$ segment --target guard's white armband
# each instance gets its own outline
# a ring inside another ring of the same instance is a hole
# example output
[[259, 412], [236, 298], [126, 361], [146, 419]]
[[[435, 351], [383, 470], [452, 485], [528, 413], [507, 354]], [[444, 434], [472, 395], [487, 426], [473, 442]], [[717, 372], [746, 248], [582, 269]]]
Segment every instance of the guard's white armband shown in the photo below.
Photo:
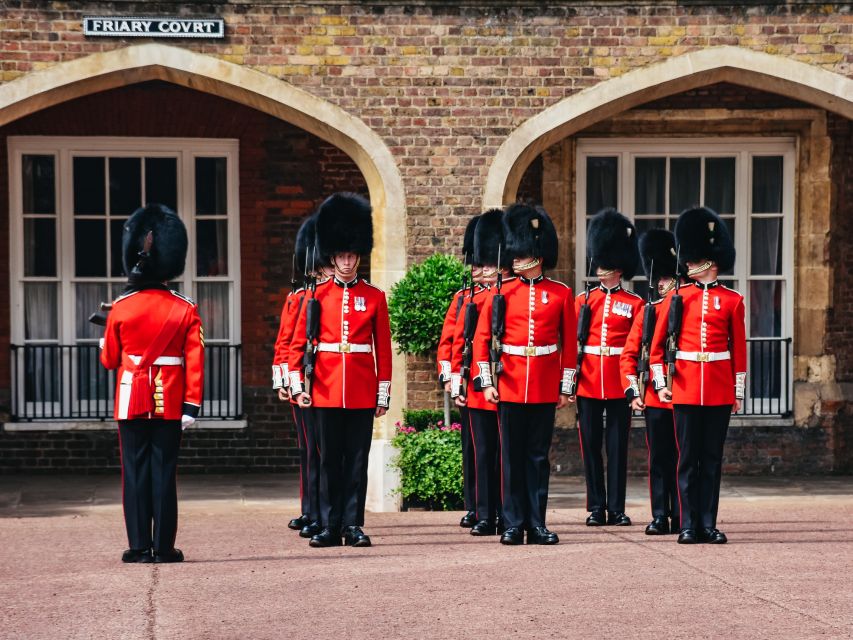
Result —
[[377, 396], [377, 406], [386, 409], [390, 407], [390, 391], [391, 381], [380, 381]]
[[745, 392], [746, 372], [741, 372], [735, 374], [735, 397], [740, 400], [745, 399]]
[[478, 362], [479, 373], [478, 377], [480, 378], [481, 386], [483, 388], [489, 387], [494, 385], [491, 374], [491, 370], [489, 362]]
[[304, 391], [304, 389], [299, 371], [292, 371], [294, 372], [289, 372], [290, 390], [292, 396], [294, 397], [298, 395]]
[[666, 387], [666, 381], [662, 364], [652, 364], [651, 368], [655, 390], [658, 391]]
[[560, 392], [561, 394], [570, 396], [575, 394], [577, 370], [573, 368], [564, 368], [563, 370], [560, 387]]

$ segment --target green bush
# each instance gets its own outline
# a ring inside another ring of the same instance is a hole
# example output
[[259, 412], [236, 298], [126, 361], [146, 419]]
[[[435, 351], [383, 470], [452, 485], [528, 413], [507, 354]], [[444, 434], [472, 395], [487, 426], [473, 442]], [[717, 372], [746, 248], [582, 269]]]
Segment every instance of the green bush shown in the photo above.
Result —
[[462, 498], [462, 470], [461, 427], [458, 422], [448, 426], [439, 420], [420, 431], [410, 425], [397, 425], [397, 432], [391, 443], [400, 451], [391, 464], [400, 470], [401, 478], [399, 492], [406, 503], [418, 503], [436, 510], [453, 510], [461, 508]]
[[434, 254], [419, 264], [413, 265], [402, 279], [391, 288], [389, 300], [389, 312], [392, 336], [403, 353], [417, 355], [427, 354], [438, 345], [445, 314], [453, 295], [462, 285], [464, 269], [462, 262], [453, 256], [442, 254]]
[[[431, 410], [427, 409], [421, 410], [415, 410], [403, 409], [403, 424], [408, 427], [412, 427], [418, 431], [437, 426], [444, 418], [444, 414], [442, 410]], [[458, 409], [451, 409], [451, 425], [455, 423], [459, 423], [461, 419]]]

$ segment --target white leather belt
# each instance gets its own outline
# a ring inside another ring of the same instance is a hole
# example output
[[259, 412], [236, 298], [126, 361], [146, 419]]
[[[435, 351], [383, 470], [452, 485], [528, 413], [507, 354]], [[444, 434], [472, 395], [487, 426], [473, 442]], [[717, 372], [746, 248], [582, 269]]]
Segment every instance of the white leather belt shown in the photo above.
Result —
[[321, 352], [348, 353], [372, 353], [372, 346], [368, 344], [335, 343], [328, 343], [320, 342], [318, 345], [317, 350]]
[[589, 346], [585, 345], [582, 352], [590, 355], [609, 356], [620, 355], [623, 351], [623, 347], [593, 346]]
[[[154, 366], [182, 366], [184, 363], [184, 358], [175, 356], [160, 356], [151, 364]], [[128, 357], [136, 366], [141, 362], [141, 356], [137, 355], [128, 355]]]
[[699, 362], [709, 362], [730, 360], [731, 356], [729, 351], [719, 352], [696, 352], [676, 351], [676, 359]]
[[556, 352], [558, 348], [557, 345], [535, 346], [516, 346], [503, 344], [502, 347], [503, 352], [511, 355], [524, 356], [539, 356], [548, 355]]

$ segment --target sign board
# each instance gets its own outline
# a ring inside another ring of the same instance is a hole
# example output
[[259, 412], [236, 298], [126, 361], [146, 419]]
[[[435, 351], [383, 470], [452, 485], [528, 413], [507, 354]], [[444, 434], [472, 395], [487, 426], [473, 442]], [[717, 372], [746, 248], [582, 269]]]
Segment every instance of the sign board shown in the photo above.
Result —
[[114, 37], [151, 37], [174, 38], [224, 38], [224, 20], [220, 18], [203, 19], [174, 17], [135, 17], [113, 16], [84, 16], [83, 21], [83, 33], [87, 36]]

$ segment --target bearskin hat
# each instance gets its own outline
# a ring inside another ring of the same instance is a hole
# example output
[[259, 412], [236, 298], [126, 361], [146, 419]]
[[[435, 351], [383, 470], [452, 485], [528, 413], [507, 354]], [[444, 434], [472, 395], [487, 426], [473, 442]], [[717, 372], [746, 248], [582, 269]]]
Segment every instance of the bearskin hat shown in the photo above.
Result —
[[355, 193], [336, 193], [325, 200], [320, 206], [317, 212], [316, 232], [319, 251], [329, 258], [338, 253], [351, 252], [363, 256], [371, 253], [373, 246], [372, 208], [367, 200]]
[[674, 234], [668, 229], [649, 229], [639, 239], [639, 250], [644, 271], [647, 277], [653, 285], [662, 278], [674, 278], [677, 274], [677, 263]]
[[[124, 269], [129, 278], [147, 282], [166, 282], [179, 276], [184, 272], [188, 246], [188, 238], [186, 229], [184, 224], [174, 211], [161, 204], [151, 203], [136, 210], [129, 218], [123, 227], [122, 246], [122, 256]], [[144, 251], [146, 238], [149, 232], [152, 232], [152, 241], [147, 257], [139, 254]]]
[[705, 260], [710, 260], [716, 263], [720, 272], [729, 271], [734, 265], [736, 251], [728, 227], [716, 213], [707, 207], [697, 207], [683, 211], [677, 220], [674, 232], [680, 260], [683, 266], [688, 262], [701, 262]]
[[587, 233], [587, 252], [591, 262], [591, 270], [593, 274], [597, 268], [621, 270], [623, 279], [628, 280], [634, 277], [639, 266], [639, 254], [636, 230], [632, 222], [622, 214], [612, 208], [607, 208], [598, 212], [590, 221]]
[[474, 243], [475, 231], [482, 216], [476, 215], [467, 223], [463, 239], [463, 246], [462, 248], [465, 264], [470, 264], [473, 262], [474, 250]]
[[319, 251], [316, 241], [316, 229], [317, 217], [316, 214], [306, 219], [299, 229], [296, 236], [294, 252], [295, 268], [295, 273], [303, 273], [306, 271], [315, 271], [319, 268], [329, 266], [328, 258]]
[[556, 231], [552, 221], [543, 208], [519, 203], [511, 205], [505, 210], [503, 217], [503, 223], [507, 257], [509, 263], [517, 257], [537, 257], [542, 259], [544, 267], [549, 269], [556, 267], [558, 256], [558, 240]]
[[[474, 264], [481, 265], [498, 266], [502, 268], [509, 268], [512, 262], [508, 257], [508, 253], [505, 245], [503, 219], [504, 212], [499, 209], [491, 209], [481, 215], [474, 235], [473, 246], [473, 258]], [[499, 252], [501, 265], [498, 265]]]

